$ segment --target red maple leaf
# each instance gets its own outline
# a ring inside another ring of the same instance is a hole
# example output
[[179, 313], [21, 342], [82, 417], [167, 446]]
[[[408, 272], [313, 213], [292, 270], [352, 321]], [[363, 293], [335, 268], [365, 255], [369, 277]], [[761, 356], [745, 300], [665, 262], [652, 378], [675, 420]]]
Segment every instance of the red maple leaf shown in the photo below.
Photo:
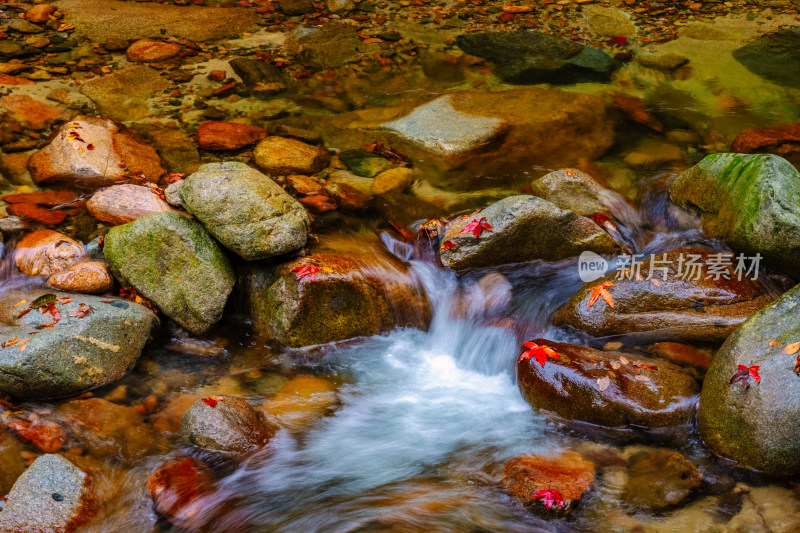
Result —
[[749, 388], [750, 384], [750, 378], [755, 380], [756, 384], [760, 384], [761, 378], [758, 372], [760, 367], [756, 365], [747, 366], [743, 365], [737, 365], [737, 371], [730, 380], [730, 384], [734, 384], [740, 381], [745, 388]]
[[545, 490], [541, 490], [534, 494], [533, 499], [535, 501], [541, 498], [547, 510], [551, 509], [553, 505], [556, 505], [563, 508], [565, 503], [563, 498], [557, 490], [553, 489], [547, 489]]
[[532, 341], [523, 343], [523, 347], [528, 349], [523, 351], [518, 361], [519, 362], [530, 359], [532, 357], [542, 366], [544, 366], [548, 356], [557, 359], [561, 359], [561, 356], [552, 348], [544, 344], [540, 345]]
[[314, 281], [317, 273], [319, 272], [319, 268], [314, 265], [306, 265], [304, 266], [299, 266], [292, 269], [292, 272], [297, 272], [296, 277], [299, 280], [307, 276], [310, 276], [310, 281]]
[[454, 247], [455, 243], [451, 240], [447, 240], [442, 243], [442, 249], [446, 251], [451, 249]]
[[592, 292], [589, 300], [588, 307], [590, 309], [600, 296], [613, 310], [614, 309], [614, 305], [612, 297], [607, 288], [615, 285], [611, 282], [606, 281], [590, 288]]
[[475, 237], [480, 237], [483, 230], [491, 231], [493, 230], [492, 226], [488, 224], [486, 217], [482, 217], [479, 222], [477, 219], [473, 219], [470, 223], [461, 230], [461, 233], [472, 232]]
[[213, 397], [209, 397], [207, 398], [202, 398], [202, 402], [207, 405], [211, 407], [216, 407], [218, 403], [217, 399]]

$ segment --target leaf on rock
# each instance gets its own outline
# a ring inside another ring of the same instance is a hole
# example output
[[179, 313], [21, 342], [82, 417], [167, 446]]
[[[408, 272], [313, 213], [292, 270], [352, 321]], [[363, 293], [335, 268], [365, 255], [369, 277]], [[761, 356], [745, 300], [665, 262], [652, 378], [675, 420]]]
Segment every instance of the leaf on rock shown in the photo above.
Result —
[[446, 251], [452, 249], [455, 245], [454, 241], [450, 240], [448, 240], [442, 243], [442, 249]]
[[30, 305], [31, 308], [36, 308], [51, 304], [57, 300], [57, 296], [54, 294], [45, 294], [34, 300]]
[[760, 384], [761, 378], [758, 372], [760, 367], [756, 365], [747, 366], [743, 365], [737, 365], [737, 371], [730, 380], [730, 384], [734, 384], [738, 382], [741, 382], [744, 388], [750, 388], [750, 378], [755, 380], [756, 384]]
[[590, 288], [592, 293], [589, 299], [588, 308], [592, 308], [591, 307], [601, 296], [611, 309], [614, 309], [613, 299], [607, 288], [614, 286], [614, 283], [606, 281]]
[[202, 402], [207, 405], [211, 407], [216, 407], [218, 404], [218, 399], [214, 397], [208, 397], [206, 398], [202, 398]]
[[492, 226], [488, 223], [486, 217], [482, 217], [480, 220], [474, 219], [461, 230], [461, 234], [462, 233], [472, 232], [474, 237], [479, 238], [483, 230], [489, 231], [493, 230]]
[[563, 508], [565, 503], [563, 498], [557, 489], [547, 489], [538, 491], [534, 494], [533, 499], [535, 501], [541, 498], [547, 510], [550, 510], [554, 505]]
[[605, 376], [597, 379], [597, 383], [598, 389], [601, 392], [605, 391], [610, 385], [611, 382], [609, 376]]
[[78, 309], [72, 311], [69, 315], [70, 317], [83, 318], [90, 313], [95, 311], [95, 308], [91, 306], [84, 303], [81, 303]]
[[306, 265], [304, 266], [299, 266], [292, 269], [292, 272], [296, 272], [296, 279], [299, 280], [305, 277], [309, 276], [311, 282], [315, 281], [316, 275], [320, 270], [317, 266], [313, 265]]
[[533, 358], [543, 367], [548, 357], [551, 357], [555, 359], [561, 359], [561, 355], [556, 352], [553, 348], [544, 344], [540, 345], [532, 341], [523, 343], [523, 347], [527, 349], [522, 352], [518, 361], [519, 362]]
[[783, 353], [788, 355], [792, 355], [796, 353], [800, 350], [800, 342], [796, 342], [794, 343], [788, 344], [782, 351]]

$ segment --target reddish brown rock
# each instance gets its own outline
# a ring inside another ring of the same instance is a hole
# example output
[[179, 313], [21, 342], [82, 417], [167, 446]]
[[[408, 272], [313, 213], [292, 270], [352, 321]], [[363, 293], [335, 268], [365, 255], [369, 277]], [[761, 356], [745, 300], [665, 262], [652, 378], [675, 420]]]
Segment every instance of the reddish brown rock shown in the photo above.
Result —
[[90, 293], [103, 293], [109, 291], [113, 288], [113, 279], [109, 273], [106, 264], [100, 261], [82, 261], [71, 266], [66, 270], [62, 271], [52, 275], [47, 281], [47, 285], [57, 289], [69, 292]]
[[76, 200], [78, 197], [76, 193], [69, 191], [36, 191], [38, 192], [10, 194], [2, 197], [2, 200], [9, 203], [30, 203], [48, 206], [56, 206]]
[[254, 143], [258, 142], [266, 136], [266, 130], [258, 126], [226, 122], [207, 122], [199, 125], [198, 130], [198, 143], [200, 148], [208, 150], [237, 150]]
[[123, 181], [155, 182], [166, 172], [156, 151], [140, 141], [131, 133], [116, 123], [106, 118], [88, 117], [65, 123], [52, 135], [47, 145], [29, 158], [28, 167], [34, 182], [59, 181], [86, 188], [95, 188]]
[[800, 123], [776, 125], [775, 126], [743, 130], [736, 138], [731, 145], [731, 151], [741, 153], [773, 153], [784, 157], [800, 155]]
[[674, 450], [661, 449], [649, 451], [644, 451], [634, 454], [629, 461], [629, 473], [627, 482], [625, 499], [626, 503], [637, 507], [649, 509], [663, 509], [679, 503], [687, 497], [690, 491], [700, 486], [703, 478], [702, 473], [687, 459], [680, 453]]
[[48, 209], [33, 203], [27, 202], [10, 204], [5, 210], [11, 215], [23, 217], [40, 222], [46, 225], [57, 225], [64, 221], [67, 215], [65, 211]]
[[154, 62], [163, 61], [177, 56], [181, 52], [181, 47], [177, 44], [164, 42], [151, 39], [139, 39], [129, 46], [126, 52], [127, 59], [132, 62]]
[[710, 366], [712, 359], [711, 350], [707, 349], [700, 349], [685, 344], [674, 342], [661, 342], [656, 343], [649, 347], [650, 352], [667, 360], [676, 364], [687, 366], [692, 366], [707, 370]]
[[360, 211], [366, 209], [372, 197], [362, 192], [356, 188], [346, 183], [334, 183], [326, 185], [325, 191], [333, 197], [341, 208], [354, 211]]
[[172, 459], [164, 463], [152, 473], [147, 482], [147, 487], [154, 502], [156, 511], [167, 518], [175, 526], [191, 529], [191, 525], [195, 523], [210, 502], [204, 501], [203, 496], [209, 495], [213, 490], [213, 475], [208, 466], [198, 460], [191, 457]]
[[322, 185], [317, 178], [311, 176], [299, 175], [291, 175], [286, 178], [291, 188], [297, 193], [303, 195], [315, 195], [322, 194], [324, 189]]
[[639, 97], [622, 94], [618, 94], [613, 98], [616, 104], [626, 115], [630, 119], [646, 126], [657, 132], [662, 132], [664, 128], [662, 123], [656, 118], [652, 114], [648, 109], [644, 101]]
[[25, 78], [15, 77], [10, 75], [4, 74], [0, 74], [0, 86], [5, 85], [32, 85], [36, 83], [31, 80]]
[[291, 138], [273, 136], [264, 138], [254, 149], [254, 158], [256, 165], [269, 175], [312, 174], [318, 172], [327, 166], [330, 160], [328, 153], [324, 148], [316, 147]]
[[6, 412], [1, 415], [4, 424], [17, 435], [22, 439], [28, 441], [41, 451], [45, 453], [53, 453], [59, 450], [63, 445], [67, 438], [66, 431], [57, 423], [47, 419], [35, 413], [16, 415]]
[[150, 188], [132, 184], [121, 184], [102, 189], [95, 193], [87, 203], [87, 209], [93, 217], [112, 226], [125, 224], [145, 215], [163, 211], [173, 211], [173, 209]]
[[71, 437], [78, 443], [85, 447], [94, 458], [102, 458], [119, 456], [126, 460], [132, 460], [145, 454], [154, 444], [155, 438], [149, 426], [145, 424], [134, 408], [115, 404], [100, 398], [90, 398], [83, 400], [72, 400], [62, 405], [58, 412], [63, 419]]
[[[558, 326], [567, 326], [581, 330], [595, 337], [624, 336], [638, 342], [652, 342], [667, 341], [721, 343], [737, 327], [756, 312], [773, 300], [774, 296], [762, 282], [743, 275], [740, 281], [732, 266], [720, 263], [720, 280], [710, 276], [707, 266], [718, 253], [703, 247], [696, 246], [677, 249], [657, 257], [658, 263], [653, 263], [650, 258], [641, 262], [640, 279], [636, 279], [635, 272], [625, 272], [625, 279], [617, 279], [618, 273], [613, 273], [586, 284], [554, 314], [553, 323]], [[601, 299], [589, 307], [589, 303], [594, 287], [604, 282], [613, 283], [607, 289], [613, 300], [613, 309]], [[687, 274], [690, 255], [694, 264], [704, 265], [698, 277], [696, 273]], [[652, 280], [644, 279], [652, 272]]]
[[0, 108], [4, 109], [11, 114], [11, 118], [24, 126], [34, 130], [44, 130], [57, 120], [67, 120], [70, 116], [68, 112], [60, 107], [37, 100], [29, 96], [21, 94], [5, 95], [0, 100]]
[[48, 21], [55, 12], [56, 8], [53, 4], [40, 4], [32, 7], [26, 11], [25, 19], [33, 23], [43, 23]]
[[[558, 455], [532, 455], [514, 458], [505, 465], [503, 472], [503, 485], [509, 492], [526, 506], [546, 514], [565, 514], [571, 511], [580, 500], [585, 492], [591, 488], [595, 478], [595, 465], [577, 452], [570, 450]], [[533, 498], [540, 490], [555, 489], [564, 500], [563, 508], [555, 504], [549, 511], [545, 506], [543, 498]]]
[[298, 199], [298, 201], [308, 208], [319, 213], [321, 213], [333, 210], [337, 208], [337, 204], [335, 200], [326, 195], [310, 195]]
[[17, 243], [15, 254], [15, 262], [20, 271], [27, 275], [48, 277], [55, 273], [66, 269], [78, 261], [84, 254], [83, 246], [76, 241], [60, 233], [50, 230], [39, 230], [27, 235]]
[[524, 398], [535, 409], [551, 411], [566, 419], [613, 427], [631, 425], [646, 427], [663, 427], [685, 423], [691, 420], [699, 387], [695, 379], [678, 367], [664, 361], [611, 351], [601, 351], [583, 346], [540, 340], [535, 340], [539, 344], [545, 343], [559, 354], [558, 358], [548, 357], [543, 366], [533, 358], [519, 360], [517, 364], [518, 385]]

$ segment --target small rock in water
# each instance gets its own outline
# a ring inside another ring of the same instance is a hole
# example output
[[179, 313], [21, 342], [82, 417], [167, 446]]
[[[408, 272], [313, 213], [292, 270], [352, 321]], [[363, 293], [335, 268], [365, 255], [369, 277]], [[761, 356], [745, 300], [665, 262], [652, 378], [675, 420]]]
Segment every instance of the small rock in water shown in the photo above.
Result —
[[228, 395], [222, 395], [202, 399], [195, 402], [184, 414], [181, 421], [181, 433], [186, 442], [208, 450], [243, 453], [254, 451], [266, 445], [275, 433], [276, 428], [260, 419], [256, 411], [243, 399]]
[[[557, 455], [533, 455], [518, 457], [511, 460], [504, 466], [502, 483], [506, 489], [527, 507], [547, 516], [562, 516], [571, 512], [594, 483], [595, 477], [595, 465], [586, 459], [578, 452], [570, 450]], [[554, 502], [549, 510], [541, 492], [554, 489], [563, 500], [563, 506]]]
[[266, 130], [262, 127], [243, 124], [224, 122], [206, 122], [198, 125], [198, 143], [201, 148], [207, 150], [237, 150], [261, 140], [266, 136]]
[[0, 533], [39, 532], [69, 533], [90, 520], [98, 511], [98, 502], [93, 490], [92, 475], [74, 464], [62, 455], [46, 454], [39, 457], [15, 483], [1, 512]]
[[330, 158], [326, 150], [306, 144], [295, 139], [271, 136], [264, 139], [257, 145], [254, 151], [254, 159], [257, 166], [270, 175], [313, 174], [323, 169], [328, 165]]
[[625, 501], [629, 504], [638, 507], [649, 509], [662, 509], [679, 503], [694, 489], [701, 485], [703, 477], [699, 470], [679, 452], [672, 450], [662, 449], [637, 453], [629, 459], [629, 473], [626, 489]]
[[57, 8], [51, 4], [40, 4], [32, 7], [26, 11], [25, 18], [29, 21], [35, 23], [46, 23], [54, 13]]
[[82, 261], [72, 265], [67, 269], [52, 275], [47, 279], [47, 285], [56, 289], [69, 292], [90, 293], [102, 293], [110, 291], [113, 287], [114, 280], [111, 276], [105, 263], [101, 261]]
[[15, 262], [20, 271], [27, 275], [34, 276], [48, 277], [70, 267], [86, 254], [81, 244], [67, 236], [52, 230], [39, 230], [27, 235], [17, 243], [15, 251]]
[[406, 191], [412, 184], [414, 180], [414, 172], [411, 168], [399, 167], [383, 171], [376, 175], [372, 184], [372, 191], [374, 194], [395, 193], [401, 193]]
[[126, 54], [128, 60], [132, 62], [155, 62], [162, 61], [174, 57], [180, 53], [181, 47], [177, 44], [164, 42], [151, 39], [141, 39], [136, 41], [128, 47]]
[[204, 512], [209, 502], [204, 501], [204, 497], [212, 493], [214, 480], [212, 472], [206, 464], [192, 457], [170, 459], [157, 468], [150, 476], [147, 481], [147, 487], [154, 502], [156, 511], [167, 518], [171, 523], [178, 527], [184, 527], [191, 531], [198, 520], [198, 516]]
[[172, 210], [165, 200], [161, 199], [156, 192], [147, 187], [133, 184], [120, 184], [103, 189], [93, 194], [86, 205], [89, 212], [93, 217], [100, 221], [113, 226], [129, 223], [140, 217], [153, 213]]
[[262, 407], [268, 419], [272, 421], [277, 425], [297, 431], [307, 427], [316, 420], [324, 415], [337, 401], [336, 389], [330, 381], [312, 376], [297, 376], [287, 383], [267, 402]]

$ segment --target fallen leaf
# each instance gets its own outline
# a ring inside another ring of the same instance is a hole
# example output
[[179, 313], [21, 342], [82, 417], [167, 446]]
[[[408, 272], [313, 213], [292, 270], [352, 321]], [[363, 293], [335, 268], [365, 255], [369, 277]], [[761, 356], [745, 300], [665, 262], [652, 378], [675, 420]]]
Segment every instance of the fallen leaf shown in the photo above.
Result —
[[598, 390], [601, 392], [605, 391], [610, 385], [611, 382], [609, 376], [604, 376], [606, 377], [599, 378], [598, 377], [597, 382]]
[[442, 250], [446, 250], [445, 251], [449, 250], [453, 248], [455, 244], [452, 240], [449, 240], [442, 243]]
[[792, 355], [796, 353], [800, 350], [800, 342], [796, 342], [794, 343], [788, 344], [781, 352], [788, 355]]
[[58, 300], [59, 305], [60, 304], [67, 304], [72, 302], [71, 298], [67, 297], [63, 297]]
[[557, 490], [553, 489], [548, 489], [544, 490], [537, 491], [533, 496], [533, 500], [535, 501], [541, 498], [547, 510], [551, 509], [553, 505], [560, 507], [564, 507], [565, 502], [562, 496]]
[[615, 361], [611, 361], [610, 363], [611, 367], [615, 370], [619, 369], [621, 366], [621, 364]]
[[635, 378], [638, 381], [643, 382], [647, 382], [651, 381], [649, 377], [642, 375], [636, 375]]
[[614, 309], [614, 305], [612, 297], [608, 291], [607, 288], [615, 286], [612, 282], [607, 281], [590, 288], [592, 292], [589, 300], [588, 307], [590, 309], [600, 296], [608, 304], [611, 309]]
[[773, 339], [771, 339], [768, 344], [772, 347], [776, 347], [780, 345], [780, 344], [777, 340]]
[[19, 345], [18, 352], [23, 352], [26, 348], [28, 341], [30, 341], [31, 338], [29, 336], [28, 338], [24, 338], [20, 343]]
[[18, 319], [22, 317], [31, 311], [31, 308], [28, 308], [19, 313], [16, 318]]
[[730, 380], [730, 384], [734, 384], [740, 381], [745, 388], [749, 388], [750, 384], [749, 380], [752, 378], [755, 380], [756, 384], [760, 384], [761, 378], [758, 372], [760, 367], [755, 365], [748, 366], [742, 365], [737, 365], [737, 371]]
[[543, 367], [548, 357], [556, 359], [561, 359], [561, 355], [556, 352], [553, 348], [544, 344], [540, 345], [532, 341], [523, 343], [523, 347], [528, 349], [522, 352], [518, 361], [519, 362], [530, 359], [532, 357]]
[[620, 356], [619, 359], [619, 361], [623, 364], [627, 365], [631, 363], [630, 362], [626, 357], [622, 356]]
[[662, 283], [658, 280], [654, 278], [650, 278], [650, 282], [655, 286], [660, 287], [662, 287]]
[[320, 269], [314, 265], [306, 265], [304, 266], [299, 266], [292, 269], [292, 272], [296, 272], [296, 279], [300, 280], [301, 279], [307, 276], [310, 276], [310, 281], [314, 282], [316, 275]]
[[15, 306], [13, 307], [18, 307], [20, 305], [27, 303], [27, 300], [22, 300], [13, 305]]
[[605, 351], [611, 351], [620, 349], [623, 345], [623, 343], [618, 341], [611, 341], [606, 343], [603, 347], [604, 352]]
[[91, 306], [84, 303], [81, 303], [78, 309], [72, 311], [69, 315], [71, 317], [82, 318], [95, 310], [95, 308]]
[[6, 341], [5, 345], [8, 346], [12, 346], [18, 343], [20, 339], [18, 337], [14, 337], [14, 338], [8, 341]]
[[658, 367], [655, 365], [642, 363], [637, 365], [639, 368], [651, 370], [658, 370]]
[[473, 219], [470, 223], [461, 230], [461, 234], [462, 233], [472, 232], [474, 237], [479, 238], [483, 230], [491, 231], [493, 230], [492, 226], [488, 224], [486, 217], [482, 217], [479, 222], [477, 219]]
[[218, 405], [218, 401], [216, 398], [212, 397], [207, 397], [209, 398], [202, 398], [202, 402], [207, 405], [211, 407], [215, 407]]

